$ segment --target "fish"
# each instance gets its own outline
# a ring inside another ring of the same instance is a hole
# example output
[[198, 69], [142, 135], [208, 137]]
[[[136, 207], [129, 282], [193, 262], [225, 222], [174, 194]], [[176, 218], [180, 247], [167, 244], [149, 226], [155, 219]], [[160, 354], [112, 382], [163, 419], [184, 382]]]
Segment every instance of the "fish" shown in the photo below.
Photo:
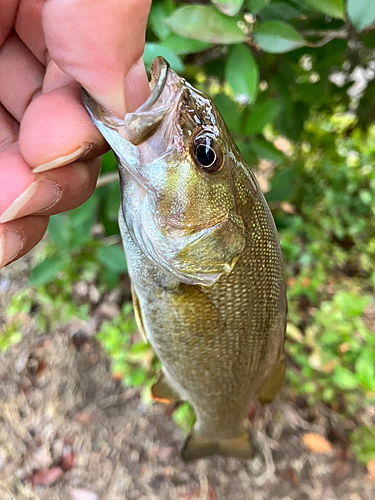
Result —
[[135, 111], [119, 119], [99, 104], [83, 89], [83, 101], [92, 119], [114, 152], [118, 163], [122, 200], [119, 212], [119, 225], [131, 280], [135, 315], [139, 329], [160, 360], [162, 369], [151, 390], [153, 399], [163, 402], [189, 401], [195, 413], [195, 424], [182, 449], [182, 458], [187, 461], [218, 455], [248, 460], [255, 454], [245, 422], [249, 406], [257, 398], [263, 405], [273, 400], [283, 383], [285, 370], [284, 351], [287, 305], [282, 255], [274, 220], [254, 174], [246, 163], [215, 105], [209, 97], [171, 70], [166, 60], [158, 56], [151, 66], [150, 97]]

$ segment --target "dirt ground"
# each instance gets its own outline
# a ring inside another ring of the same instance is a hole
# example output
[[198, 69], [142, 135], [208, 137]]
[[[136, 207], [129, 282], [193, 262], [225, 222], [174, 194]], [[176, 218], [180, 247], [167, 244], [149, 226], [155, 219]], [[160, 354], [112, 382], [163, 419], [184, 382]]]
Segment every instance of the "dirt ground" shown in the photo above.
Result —
[[[123, 387], [111, 377], [110, 361], [94, 338], [83, 336], [78, 327], [71, 323], [47, 335], [39, 335], [30, 327], [25, 327], [23, 340], [0, 357], [0, 500], [197, 500], [369, 500], [375, 498], [375, 484], [370, 480], [365, 467], [359, 464], [347, 447], [346, 428], [336, 415], [322, 407], [310, 409], [292, 402], [286, 389], [279, 399], [267, 408], [252, 415], [250, 427], [256, 450], [253, 461], [241, 461], [217, 457], [185, 465], [178, 455], [185, 438], [163, 405], [144, 406], [138, 390]], [[21, 262], [2, 271], [0, 278], [0, 322], [10, 296], [27, 278], [27, 262]], [[314, 452], [306, 447], [305, 433], [323, 436], [323, 453], [317, 453], [317, 443], [313, 446]]]

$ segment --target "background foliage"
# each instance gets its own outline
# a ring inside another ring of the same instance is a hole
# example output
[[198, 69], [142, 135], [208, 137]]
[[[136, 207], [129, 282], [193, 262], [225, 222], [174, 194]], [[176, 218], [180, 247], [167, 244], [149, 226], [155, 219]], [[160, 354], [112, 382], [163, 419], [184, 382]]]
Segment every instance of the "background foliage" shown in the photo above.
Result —
[[[286, 265], [289, 299], [289, 319], [286, 344], [289, 361], [287, 377], [291, 397], [311, 405], [325, 404], [354, 422], [353, 449], [365, 464], [375, 457], [375, 434], [371, 417], [375, 401], [375, 314], [374, 297], [375, 275], [375, 141], [373, 80], [375, 76], [375, 3], [371, 0], [214, 0], [199, 3], [155, 0], [151, 8], [144, 59], [147, 69], [156, 55], [163, 55], [174, 69], [211, 96], [222, 113], [247, 162], [255, 168], [264, 187], [278, 227]], [[36, 320], [41, 331], [47, 331], [73, 316], [88, 322], [93, 306], [78, 300], [73, 291], [81, 281], [94, 285], [100, 293], [120, 286], [127, 291], [123, 296], [124, 309], [114, 321], [103, 323], [97, 335], [113, 359], [113, 370], [126, 384], [148, 386], [158, 364], [149, 348], [137, 335], [129, 303], [129, 287], [116, 219], [121, 194], [117, 183], [104, 184], [86, 204], [74, 211], [51, 218], [47, 243], [38, 252], [36, 265], [30, 277], [32, 287], [14, 297], [0, 347], [4, 348], [19, 340], [19, 313], [37, 307]], [[175, 412], [176, 420], [187, 427], [191, 424], [189, 409], [185, 404]], [[102, 176], [117, 169], [112, 153], [103, 158]]]

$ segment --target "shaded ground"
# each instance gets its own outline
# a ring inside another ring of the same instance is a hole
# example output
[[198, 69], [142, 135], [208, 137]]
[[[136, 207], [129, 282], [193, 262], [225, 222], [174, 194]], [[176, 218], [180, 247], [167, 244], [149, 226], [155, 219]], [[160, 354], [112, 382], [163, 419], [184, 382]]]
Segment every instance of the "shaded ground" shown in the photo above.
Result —
[[[47, 336], [39, 336], [26, 323], [23, 340], [0, 357], [0, 500], [122, 500], [169, 499], [193, 500], [197, 499], [262, 500], [294, 499], [303, 500], [369, 500], [374, 498], [375, 491], [366, 471], [346, 449], [345, 425], [337, 421], [337, 415], [321, 407], [315, 409], [299, 408], [285, 395], [264, 411], [252, 416], [252, 434], [258, 451], [252, 461], [216, 458], [185, 465], [178, 456], [184, 437], [162, 405], [155, 404], [147, 407], [141, 401], [139, 391], [123, 387], [111, 377], [109, 361], [94, 338], [82, 338], [77, 328], [70, 324]], [[26, 263], [20, 263], [2, 272], [0, 280], [0, 307], [5, 309], [8, 298], [25, 278]], [[328, 438], [329, 450], [324, 454], [312, 453], [303, 445], [303, 435], [312, 433]]]

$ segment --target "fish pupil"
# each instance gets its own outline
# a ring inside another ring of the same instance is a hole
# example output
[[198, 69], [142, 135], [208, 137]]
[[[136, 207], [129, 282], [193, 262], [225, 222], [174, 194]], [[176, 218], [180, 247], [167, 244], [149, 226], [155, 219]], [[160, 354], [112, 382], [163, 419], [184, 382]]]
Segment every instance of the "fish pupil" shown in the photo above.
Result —
[[204, 145], [202, 144], [197, 146], [196, 151], [196, 157], [201, 166], [206, 167], [207, 167], [211, 166], [214, 162], [216, 158], [216, 155], [214, 151], [208, 145]]

